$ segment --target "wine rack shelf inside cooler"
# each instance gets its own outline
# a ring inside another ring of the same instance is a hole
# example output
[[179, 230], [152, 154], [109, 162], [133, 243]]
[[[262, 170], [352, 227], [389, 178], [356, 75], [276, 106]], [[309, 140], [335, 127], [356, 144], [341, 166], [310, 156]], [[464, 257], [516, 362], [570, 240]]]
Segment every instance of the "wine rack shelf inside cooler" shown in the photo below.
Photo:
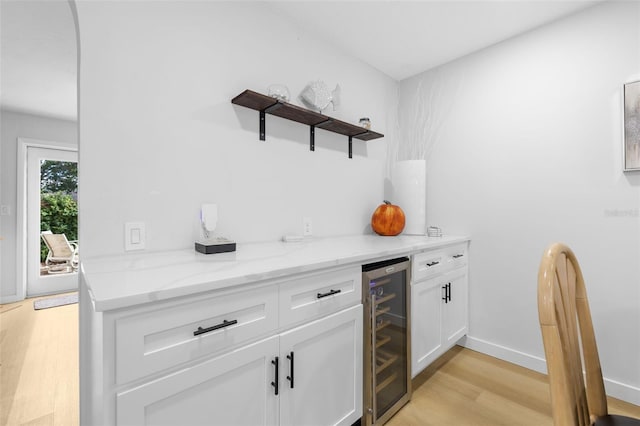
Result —
[[376, 390], [375, 388], [376, 393], [379, 393], [388, 386], [395, 381], [398, 377], [397, 373], [394, 373], [388, 377], [376, 386]]
[[378, 348], [382, 346], [391, 341], [391, 336], [382, 334], [377, 335], [376, 348]]
[[376, 306], [380, 304], [384, 303], [396, 297], [396, 293], [392, 293], [385, 296], [377, 297], [376, 296], [375, 304]]
[[376, 356], [376, 374], [380, 374], [382, 372], [388, 367], [398, 360], [398, 355], [392, 354], [388, 352], [378, 349]]

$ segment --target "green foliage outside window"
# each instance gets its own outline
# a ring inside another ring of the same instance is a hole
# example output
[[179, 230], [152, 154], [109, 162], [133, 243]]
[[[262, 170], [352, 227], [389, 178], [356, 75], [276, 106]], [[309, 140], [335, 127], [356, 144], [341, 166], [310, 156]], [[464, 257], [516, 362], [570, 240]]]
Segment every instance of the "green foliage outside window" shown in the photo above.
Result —
[[[65, 234], [69, 241], [78, 240], [77, 224], [78, 210], [76, 198], [77, 186], [77, 163], [44, 160], [41, 164], [41, 210], [40, 227], [41, 231], [50, 231], [55, 234]], [[46, 245], [41, 240], [41, 262], [45, 261], [48, 251]]]
[[60, 192], [68, 194], [73, 194], [77, 192], [77, 163], [73, 162], [68, 162], [48, 160], [43, 160], [41, 163], [41, 192], [52, 193]]

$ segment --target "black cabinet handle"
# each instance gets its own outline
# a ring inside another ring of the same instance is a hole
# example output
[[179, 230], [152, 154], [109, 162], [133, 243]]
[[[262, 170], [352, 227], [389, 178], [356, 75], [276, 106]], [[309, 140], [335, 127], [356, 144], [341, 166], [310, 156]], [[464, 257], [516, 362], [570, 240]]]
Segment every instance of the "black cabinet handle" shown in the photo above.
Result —
[[337, 290], [331, 290], [328, 292], [323, 294], [321, 293], [317, 293], [317, 299], [318, 299], [330, 296], [336, 294], [340, 293], [342, 291], [339, 289]]
[[194, 334], [192, 335], [196, 336], [216, 330], [227, 327], [232, 325], [237, 324], [237, 320], [227, 321], [228, 320], [223, 320], [223, 322], [214, 326], [207, 328], [198, 327], [198, 329], [192, 333]]
[[287, 357], [290, 361], [290, 376], [285, 377], [290, 381], [290, 388], [293, 389], [294, 387], [294, 352], [292, 351]]
[[441, 262], [437, 261], [432, 261], [434, 262], [426, 263], [426, 266], [431, 267], [439, 264]]
[[464, 256], [464, 254], [458, 254], [451, 256], [455, 259], [459, 258]]
[[447, 303], [451, 301], [451, 283], [448, 283], [442, 287], [445, 291], [445, 294], [443, 298], [441, 299], [444, 300], [446, 304]]
[[272, 385], [275, 389], [275, 395], [278, 395], [279, 391], [279, 357], [274, 357], [276, 358], [270, 362], [274, 365], [275, 365], [275, 371], [274, 375], [275, 377], [274, 381], [271, 382], [271, 387]]

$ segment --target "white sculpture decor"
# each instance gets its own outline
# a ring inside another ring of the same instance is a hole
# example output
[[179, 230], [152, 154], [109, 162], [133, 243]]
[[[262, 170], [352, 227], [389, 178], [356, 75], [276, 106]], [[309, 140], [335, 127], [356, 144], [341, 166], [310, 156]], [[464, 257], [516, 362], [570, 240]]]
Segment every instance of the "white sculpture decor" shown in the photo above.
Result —
[[322, 81], [318, 80], [308, 84], [303, 90], [300, 95], [301, 101], [307, 106], [321, 113], [325, 109], [332, 103], [334, 112], [338, 109], [340, 102], [340, 95], [341, 87], [337, 84], [334, 90], [330, 91], [327, 85]]

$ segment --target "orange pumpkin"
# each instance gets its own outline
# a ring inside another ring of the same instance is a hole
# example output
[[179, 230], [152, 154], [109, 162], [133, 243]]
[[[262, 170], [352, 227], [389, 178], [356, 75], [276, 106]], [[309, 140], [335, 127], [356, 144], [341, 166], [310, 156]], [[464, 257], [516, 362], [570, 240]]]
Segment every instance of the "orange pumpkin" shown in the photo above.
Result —
[[371, 223], [372, 228], [377, 234], [385, 236], [394, 236], [400, 234], [404, 228], [405, 224], [405, 214], [399, 206], [391, 204], [388, 200], [384, 200], [384, 204], [377, 207], [372, 216]]

